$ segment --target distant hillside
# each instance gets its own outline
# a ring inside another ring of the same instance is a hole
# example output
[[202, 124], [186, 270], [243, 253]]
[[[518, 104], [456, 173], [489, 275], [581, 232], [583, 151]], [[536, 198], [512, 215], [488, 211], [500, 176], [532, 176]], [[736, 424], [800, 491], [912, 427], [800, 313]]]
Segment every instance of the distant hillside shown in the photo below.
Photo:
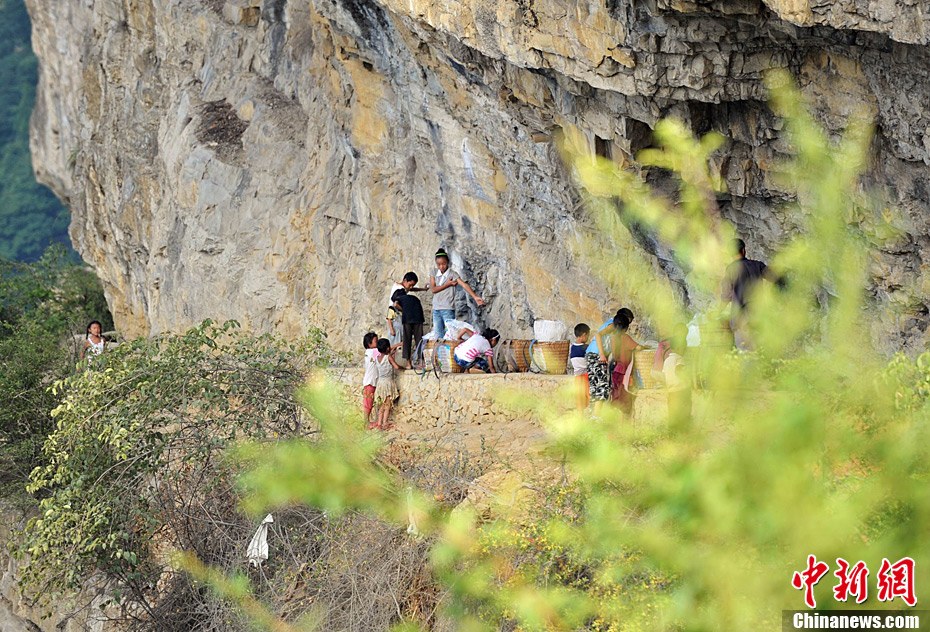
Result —
[[30, 21], [23, 0], [0, 0], [0, 90], [0, 256], [29, 262], [38, 259], [47, 246], [57, 242], [70, 243], [67, 232], [70, 215], [57, 198], [46, 188], [36, 182], [33, 174], [28, 143], [29, 118], [34, 104], [37, 79], [37, 61], [30, 46]]

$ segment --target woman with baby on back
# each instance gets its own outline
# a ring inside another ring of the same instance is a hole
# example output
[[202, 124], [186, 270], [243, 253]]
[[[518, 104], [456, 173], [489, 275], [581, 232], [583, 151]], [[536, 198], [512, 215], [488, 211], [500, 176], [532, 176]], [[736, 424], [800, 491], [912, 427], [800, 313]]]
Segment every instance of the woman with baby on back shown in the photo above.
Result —
[[[609, 335], [611, 339], [610, 347], [610, 358], [613, 362], [613, 367], [611, 371], [611, 399], [627, 416], [632, 416], [635, 397], [629, 388], [632, 375], [633, 353], [643, 347], [630, 336], [628, 331], [633, 321], [633, 312], [627, 308], [620, 308], [609, 327], [602, 329], [595, 335], [601, 350], [605, 349], [604, 338]], [[602, 350], [600, 359], [606, 363], [607, 359]]]

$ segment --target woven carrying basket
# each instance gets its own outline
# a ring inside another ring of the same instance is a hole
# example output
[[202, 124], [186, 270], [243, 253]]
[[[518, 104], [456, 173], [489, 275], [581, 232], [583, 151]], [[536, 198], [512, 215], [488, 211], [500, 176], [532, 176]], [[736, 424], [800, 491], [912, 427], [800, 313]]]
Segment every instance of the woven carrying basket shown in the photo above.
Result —
[[426, 342], [424, 349], [424, 361], [427, 369], [432, 369], [437, 346], [446, 341], [442, 340], [430, 340]]
[[543, 373], [555, 375], [563, 375], [567, 372], [568, 359], [570, 351], [570, 344], [567, 340], [557, 342], [534, 342], [532, 346], [532, 361], [534, 366]]
[[634, 381], [640, 389], [659, 389], [663, 387], [664, 383], [660, 368], [660, 373], [657, 375], [654, 370], [654, 365], [656, 349], [643, 349], [634, 352]]
[[434, 353], [435, 349], [437, 345], [437, 341], [434, 340], [430, 340], [426, 342], [424, 349], [424, 360], [427, 369], [432, 368]]
[[427, 364], [430, 366], [437, 364], [442, 372], [447, 373], [462, 373], [462, 368], [455, 362], [454, 355], [454, 350], [460, 343], [453, 341], [444, 340], [442, 341], [430, 341], [427, 345]]
[[511, 339], [498, 343], [499, 350], [495, 355], [496, 368], [504, 372], [528, 372], [531, 364], [529, 352], [530, 340]]

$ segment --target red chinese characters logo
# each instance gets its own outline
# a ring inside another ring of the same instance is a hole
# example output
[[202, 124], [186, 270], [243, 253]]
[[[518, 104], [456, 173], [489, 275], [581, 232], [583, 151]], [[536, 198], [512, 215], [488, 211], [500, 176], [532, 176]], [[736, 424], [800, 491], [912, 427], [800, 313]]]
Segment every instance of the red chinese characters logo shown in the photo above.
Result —
[[793, 576], [792, 581], [792, 585], [797, 589], [805, 589], [805, 602], [808, 607], [812, 609], [816, 607], [816, 602], [813, 591], [814, 587], [828, 571], [829, 567], [826, 563], [817, 561], [815, 555], [808, 555], [807, 568], [801, 572], [796, 571]]
[[859, 561], [851, 568], [846, 560], [842, 558], [836, 558], [839, 568], [833, 573], [840, 581], [833, 589], [835, 600], [846, 603], [848, 597], [855, 597], [856, 603], [860, 604], [867, 600], [868, 588], [867, 580], [869, 571], [864, 561]]
[[916, 603], [914, 583], [914, 571], [915, 563], [913, 559], [908, 556], [892, 564], [884, 557], [877, 576], [878, 582], [878, 600], [883, 601], [890, 601], [900, 596], [907, 605], [913, 607]]
[[[915, 571], [915, 562], [911, 557], [905, 557], [892, 564], [887, 558], [883, 558], [880, 569], [876, 576], [878, 600], [888, 602], [900, 597], [910, 607], [916, 606], [916, 596], [914, 583]], [[861, 560], [851, 566], [844, 558], [836, 558], [837, 568], [834, 574], [838, 579], [838, 583], [833, 587], [833, 595], [838, 602], [846, 602], [851, 596], [859, 605], [868, 599], [868, 581], [869, 571], [865, 562]], [[814, 555], [808, 555], [806, 569], [794, 572], [791, 583], [794, 588], [805, 591], [804, 600], [809, 609], [817, 608], [814, 593], [814, 587], [828, 573], [829, 567], [827, 563], [817, 560]]]

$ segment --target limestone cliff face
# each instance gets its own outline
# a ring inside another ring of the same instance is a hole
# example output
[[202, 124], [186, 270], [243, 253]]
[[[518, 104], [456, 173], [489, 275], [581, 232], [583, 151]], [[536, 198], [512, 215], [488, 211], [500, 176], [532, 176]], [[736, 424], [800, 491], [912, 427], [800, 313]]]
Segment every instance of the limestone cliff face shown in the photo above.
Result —
[[[550, 138], [563, 125], [580, 125], [597, 151], [623, 162], [650, 142], [649, 131], [659, 118], [674, 114], [700, 133], [719, 129], [729, 140], [715, 167], [729, 184], [722, 211], [754, 242], [750, 254], [765, 255], [793, 228], [778, 207], [787, 197], [768, 172], [785, 148], [765, 101], [761, 72], [774, 66], [792, 69], [828, 127], [839, 131], [848, 115], [863, 107], [877, 118], [878, 129], [868, 181], [885, 189], [904, 214], [908, 240], [896, 251], [874, 255], [875, 297], [899, 309], [882, 317], [884, 329], [898, 333], [892, 344], [922, 344], [928, 321], [930, 226], [930, 61], [928, 12], [922, 2], [859, 0], [817, 4], [802, 0], [199, 0], [27, 0], [34, 22], [34, 45], [41, 61], [41, 77], [31, 136], [36, 170], [72, 208], [71, 236], [81, 255], [99, 271], [119, 327], [129, 335], [177, 329], [207, 317], [239, 319], [252, 328], [294, 334], [320, 323], [353, 348], [366, 327], [379, 324], [388, 284], [410, 268], [427, 277], [438, 245], [451, 251], [454, 264], [490, 304], [480, 317], [510, 335], [526, 334], [534, 317], [596, 320], [615, 302], [569, 245], [589, 227]], [[661, 270], [676, 275], [667, 253], [644, 237], [642, 248]]]

